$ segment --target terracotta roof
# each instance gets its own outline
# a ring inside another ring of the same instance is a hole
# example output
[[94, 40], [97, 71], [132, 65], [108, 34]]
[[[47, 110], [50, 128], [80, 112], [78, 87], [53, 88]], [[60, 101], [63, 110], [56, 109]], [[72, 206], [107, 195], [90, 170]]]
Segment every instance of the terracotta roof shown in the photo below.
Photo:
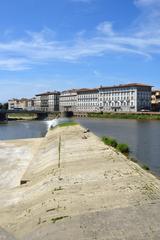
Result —
[[74, 93], [75, 91], [75, 93], [80, 89], [68, 89], [70, 90], [65, 90], [61, 92], [61, 94], [66, 93]]
[[83, 89], [79, 89], [77, 92], [79, 93], [84, 92], [96, 92], [94, 91], [98, 92], [99, 89], [97, 88], [91, 88], [93, 89], [85, 88], [81, 88]]
[[153, 87], [150, 85], [138, 83], [131, 83], [129, 84], [123, 84], [117, 85], [113, 86], [115, 85], [111, 86], [100, 86], [100, 89], [108, 89], [117, 88], [121, 88], [136, 87]]

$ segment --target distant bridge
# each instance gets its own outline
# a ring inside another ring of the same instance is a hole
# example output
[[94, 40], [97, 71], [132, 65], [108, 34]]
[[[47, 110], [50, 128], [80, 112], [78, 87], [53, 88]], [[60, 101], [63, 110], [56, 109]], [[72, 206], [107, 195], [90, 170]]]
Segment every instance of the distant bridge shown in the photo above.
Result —
[[30, 114], [32, 113], [37, 115], [37, 119], [40, 120], [42, 120], [48, 117], [49, 114], [53, 113], [58, 114], [59, 112], [44, 111], [36, 110], [0, 110], [0, 122], [7, 122], [8, 120], [8, 116], [9, 114], [13, 114], [14, 113], [18, 115], [19, 114]]
[[73, 112], [67, 111], [62, 112], [56, 111], [48, 111], [32, 110], [19, 110], [15, 109], [13, 110], [0, 110], [0, 122], [7, 122], [8, 120], [8, 116], [9, 114], [13, 114], [14, 113], [18, 115], [19, 114], [29, 114], [33, 113], [37, 115], [37, 120], [42, 120], [47, 118], [49, 114], [53, 114], [58, 115], [58, 114], [63, 117], [69, 117], [73, 116]]

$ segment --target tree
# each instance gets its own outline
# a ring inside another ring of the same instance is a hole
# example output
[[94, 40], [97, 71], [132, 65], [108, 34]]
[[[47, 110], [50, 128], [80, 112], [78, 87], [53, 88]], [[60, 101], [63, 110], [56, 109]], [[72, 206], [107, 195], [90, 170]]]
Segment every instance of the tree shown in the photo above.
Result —
[[8, 108], [8, 103], [3, 103], [5, 104], [0, 103], [0, 109], [4, 109], [7, 110]]
[[8, 103], [4, 103], [2, 108], [6, 110], [8, 109]]

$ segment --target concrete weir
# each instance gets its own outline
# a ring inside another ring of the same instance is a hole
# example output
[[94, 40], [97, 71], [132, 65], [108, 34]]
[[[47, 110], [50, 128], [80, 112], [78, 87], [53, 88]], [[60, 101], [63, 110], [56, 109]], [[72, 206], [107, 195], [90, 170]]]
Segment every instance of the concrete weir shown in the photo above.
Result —
[[27, 240], [87, 240], [125, 240], [152, 240], [150, 239], [159, 240], [160, 232], [160, 181], [155, 177], [142, 169], [136, 164], [127, 159], [124, 155], [103, 144], [100, 139], [90, 132], [86, 132], [81, 126], [77, 125], [76, 126], [58, 127], [49, 131], [46, 137], [39, 142], [33, 154], [30, 162], [21, 180], [24, 184], [10, 188], [5, 187], [1, 190], [0, 205], [0, 224], [2, 228], [11, 233], [16, 239]]

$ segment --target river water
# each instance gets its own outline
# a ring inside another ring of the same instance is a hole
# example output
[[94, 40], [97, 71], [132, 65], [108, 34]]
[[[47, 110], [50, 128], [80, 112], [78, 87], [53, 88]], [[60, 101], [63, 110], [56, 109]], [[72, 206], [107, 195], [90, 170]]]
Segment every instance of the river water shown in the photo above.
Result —
[[0, 127], [0, 140], [20, 139], [29, 138], [37, 138], [45, 136], [46, 132], [47, 132], [48, 126], [47, 122], [43, 121], [21, 121], [17, 122], [15, 121], [11, 121], [7, 123], [9, 124], [1, 124]]
[[[160, 176], [160, 121], [152, 121], [130, 120], [119, 120], [107, 119], [103, 120], [95, 119], [83, 119], [76, 119], [80, 124], [86, 128], [88, 128], [98, 136], [110, 136], [116, 138], [120, 142], [129, 144], [131, 150], [131, 154], [143, 164], [147, 165], [153, 171]], [[4, 125], [0, 125], [0, 140], [18, 139], [27, 138], [36, 138], [45, 136], [49, 126], [51, 126], [52, 122], [42, 121], [28, 121], [18, 122], [14, 121]], [[62, 122], [69, 121], [66, 119], [55, 120]]]
[[59, 119], [55, 119], [48, 121], [10, 121], [6, 124], [0, 124], [0, 140], [22, 139], [29, 138], [35, 138], [44, 137], [46, 134], [48, 130], [51, 126], [55, 127], [58, 123], [62, 123], [72, 121], [69, 119], [65, 118], [61, 118]]
[[101, 137], [102, 136], [110, 136], [115, 138], [121, 143], [127, 143], [130, 147], [131, 151], [131, 155], [133, 155], [141, 164], [149, 166], [150, 169], [157, 174], [160, 175], [160, 121], [152, 121], [130, 120], [119, 120], [107, 119], [103, 120], [95, 119], [78, 119], [78, 122], [86, 128], [88, 128], [97, 135]]

